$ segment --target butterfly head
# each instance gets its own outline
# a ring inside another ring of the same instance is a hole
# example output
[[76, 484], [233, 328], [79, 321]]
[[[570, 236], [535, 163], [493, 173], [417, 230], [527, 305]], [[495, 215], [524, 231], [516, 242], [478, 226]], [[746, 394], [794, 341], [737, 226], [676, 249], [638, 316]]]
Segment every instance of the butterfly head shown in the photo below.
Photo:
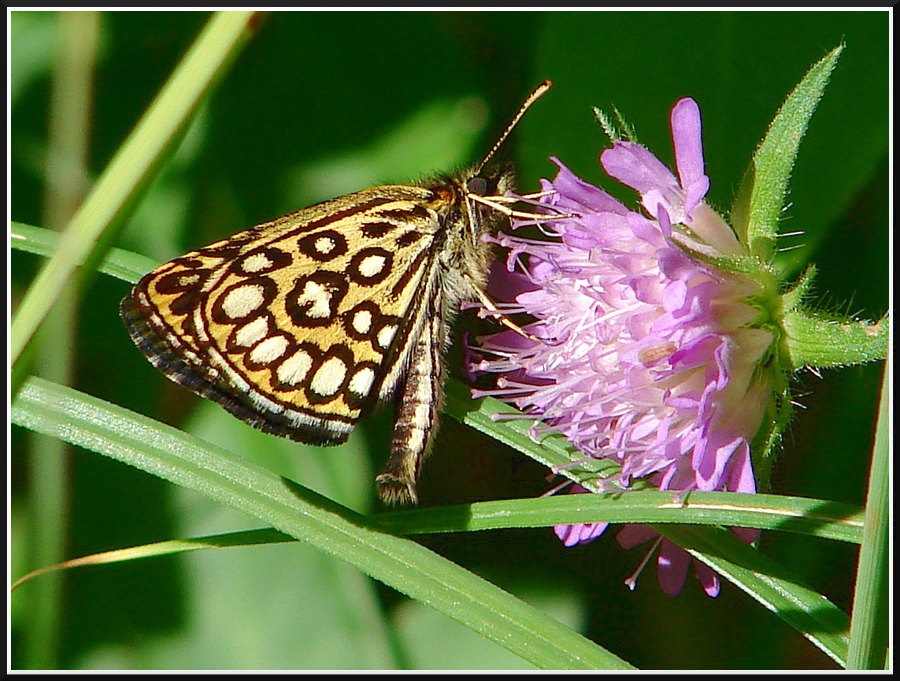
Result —
[[501, 196], [514, 187], [514, 173], [512, 164], [508, 163], [483, 170], [471, 176], [465, 181], [465, 187], [467, 194], [483, 197]]

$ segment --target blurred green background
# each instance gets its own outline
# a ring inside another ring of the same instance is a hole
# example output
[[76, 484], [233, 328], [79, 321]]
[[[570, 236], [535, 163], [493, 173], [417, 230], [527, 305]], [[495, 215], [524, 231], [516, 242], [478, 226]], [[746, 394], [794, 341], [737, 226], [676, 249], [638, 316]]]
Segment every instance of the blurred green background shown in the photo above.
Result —
[[[503, 151], [517, 162], [520, 189], [531, 190], [554, 169], [547, 157], [557, 156], [583, 177], [631, 200], [604, 175], [596, 159], [606, 142], [590, 108], [619, 109], [649, 148], [671, 163], [668, 111], [678, 98], [692, 95], [702, 108], [711, 203], [727, 210], [751, 155], [784, 98], [812, 64], [844, 40], [846, 48], [800, 150], [782, 230], [803, 235], [784, 239], [783, 266], [795, 273], [810, 259], [819, 266], [815, 300], [828, 309], [876, 319], [889, 307], [888, 167], [889, 13], [879, 12], [281, 12], [268, 15], [209, 100], [174, 158], [142, 201], [117, 245], [163, 260], [309, 203], [381, 182], [406, 181], [478, 161], [533, 86], [549, 78], [555, 87], [525, 118]], [[42, 625], [36, 620], [41, 587], [28, 583], [12, 599], [12, 667], [109, 668], [525, 668], [525, 663], [477, 635], [303, 545], [221, 550], [64, 573]], [[707, 599], [691, 577], [677, 599], [662, 595], [651, 567], [632, 593], [622, 583], [643, 558], [643, 548], [623, 553], [609, 534], [591, 545], [565, 550], [548, 529], [421, 537], [423, 543], [550, 613], [640, 668], [835, 668], [815, 647], [726, 582], [718, 599]], [[189, 430], [272, 467], [363, 512], [375, 508], [372, 474], [382, 462], [391, 424], [387, 415], [371, 419], [339, 450], [317, 451], [260, 434], [168, 382], [134, 350], [116, 311], [128, 285], [103, 276], [89, 278], [65, 325], [73, 350], [71, 386]], [[49, 499], [37, 463], [45, 443], [16, 427], [11, 440], [12, 577], [41, 565], [41, 508], [62, 525], [56, 548], [62, 558], [171, 538], [252, 527], [255, 523], [186, 491], [92, 453], [72, 450]], [[775, 473], [774, 492], [863, 504], [881, 363], [796, 377], [798, 411]], [[90, 95], [89, 175], [102, 170], [209, 17], [205, 12], [112, 12], [101, 14], [96, 61]], [[57, 12], [10, 13], [11, 218], [45, 227], [51, 73], [62, 41]], [[548, 487], [541, 467], [445, 418], [435, 452], [423, 471], [423, 505], [538, 495]], [[857, 553], [853, 546], [768, 532], [760, 547], [849, 613]], [[16, 252], [10, 262], [13, 307], [27, 287], [42, 259]], [[55, 344], [38, 352], [32, 370], [51, 376]]]

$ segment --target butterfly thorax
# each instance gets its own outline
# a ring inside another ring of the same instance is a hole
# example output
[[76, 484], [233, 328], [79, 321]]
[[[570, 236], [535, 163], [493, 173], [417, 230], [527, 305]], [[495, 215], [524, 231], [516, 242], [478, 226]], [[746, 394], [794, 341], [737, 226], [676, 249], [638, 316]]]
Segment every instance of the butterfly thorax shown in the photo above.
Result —
[[513, 172], [511, 166], [500, 166], [489, 172], [476, 175], [472, 169], [453, 176], [441, 178], [425, 185], [434, 193], [435, 198], [430, 207], [438, 216], [442, 227], [440, 236], [441, 246], [435, 250], [441, 270], [441, 283], [445, 293], [445, 302], [452, 315], [461, 302], [476, 299], [479, 291], [485, 291], [487, 279], [488, 264], [492, 257], [492, 250], [484, 239], [485, 235], [496, 233], [503, 225], [505, 218], [501, 213], [473, 200], [472, 195], [489, 197], [501, 195], [513, 187]]

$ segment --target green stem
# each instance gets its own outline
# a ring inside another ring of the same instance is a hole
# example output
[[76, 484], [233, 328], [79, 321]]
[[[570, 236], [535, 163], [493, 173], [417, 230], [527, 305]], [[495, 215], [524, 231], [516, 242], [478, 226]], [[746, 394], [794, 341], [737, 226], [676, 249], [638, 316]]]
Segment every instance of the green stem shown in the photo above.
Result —
[[[49, 229], [61, 230], [74, 213], [87, 188], [90, 115], [92, 108], [93, 74], [101, 27], [99, 12], [60, 12], [56, 18], [58, 38], [51, 89], [43, 220]], [[30, 475], [28, 503], [32, 543], [29, 557], [34, 567], [62, 561], [66, 545], [69, 503], [68, 474], [68, 446], [58, 439], [35, 434], [30, 439], [28, 471]], [[53, 575], [34, 589], [23, 658], [26, 669], [59, 669], [60, 628], [62, 575]], [[79, 291], [73, 287], [65, 290], [48, 316], [37, 350], [41, 375], [62, 384], [70, 384], [73, 368]]]
[[853, 607], [847, 669], [883, 669], [887, 659], [886, 654], [889, 637], [890, 604], [889, 597], [890, 551], [889, 529], [890, 525], [890, 407], [891, 366], [889, 357], [885, 371], [866, 502], [866, 514]]
[[102, 251], [101, 241], [109, 241], [114, 225], [119, 223], [152, 179], [154, 171], [173, 149], [200, 103], [244, 42], [253, 12], [224, 12], [214, 15], [146, 113], [121, 147], [97, 182], [92, 191], [70, 222], [62, 237], [59, 250], [41, 271], [24, 297], [11, 325], [9, 358], [11, 363], [16, 363], [62, 291], [72, 278], [79, 263], [89, 262]]

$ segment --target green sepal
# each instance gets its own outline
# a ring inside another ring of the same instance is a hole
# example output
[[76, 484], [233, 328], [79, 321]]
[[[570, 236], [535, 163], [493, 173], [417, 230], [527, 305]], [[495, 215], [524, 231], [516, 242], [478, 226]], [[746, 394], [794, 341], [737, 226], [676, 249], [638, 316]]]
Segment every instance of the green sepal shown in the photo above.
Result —
[[793, 310], [786, 313], [783, 324], [786, 335], [786, 345], [793, 368], [808, 367], [820, 368], [839, 367], [886, 359], [889, 337], [889, 319], [887, 315], [876, 322], [856, 320], [801, 310]]
[[790, 176], [801, 141], [844, 45], [839, 45], [810, 69], [804, 78], [791, 93], [773, 120], [764, 139], [754, 154], [751, 164], [744, 176], [729, 217], [741, 243], [748, 247], [750, 254], [770, 264], [777, 250], [777, 232], [787, 193]]

